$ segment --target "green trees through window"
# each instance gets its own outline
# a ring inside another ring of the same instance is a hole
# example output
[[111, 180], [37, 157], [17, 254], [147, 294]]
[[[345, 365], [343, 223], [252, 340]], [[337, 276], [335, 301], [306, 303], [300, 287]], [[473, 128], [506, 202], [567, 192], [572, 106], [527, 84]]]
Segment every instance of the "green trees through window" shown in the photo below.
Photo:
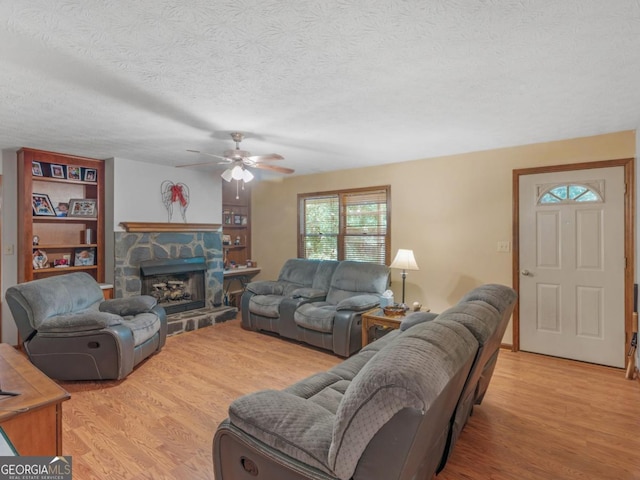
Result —
[[389, 206], [390, 186], [371, 188], [298, 195], [299, 213], [299, 227], [298, 256], [302, 258], [363, 261], [384, 264], [389, 264], [389, 247], [390, 241], [388, 204]]

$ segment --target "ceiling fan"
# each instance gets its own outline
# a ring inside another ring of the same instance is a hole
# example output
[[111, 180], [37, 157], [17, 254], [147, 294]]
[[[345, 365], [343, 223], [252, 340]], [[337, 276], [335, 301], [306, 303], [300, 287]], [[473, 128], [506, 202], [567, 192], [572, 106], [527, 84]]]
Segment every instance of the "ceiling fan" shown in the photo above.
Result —
[[[293, 169], [269, 164], [265, 162], [285, 159], [280, 154], [252, 155], [248, 151], [240, 149], [240, 144], [244, 137], [244, 134], [240, 132], [231, 132], [230, 134], [236, 145], [236, 149], [223, 151], [223, 156], [196, 150], [188, 150], [186, 151], [202, 154], [223, 160], [217, 163], [229, 166], [221, 175], [224, 180], [228, 182], [232, 180], [243, 181], [246, 183], [252, 180], [254, 176], [249, 170], [249, 168], [255, 168], [269, 170], [285, 174], [295, 173]], [[195, 163], [197, 164], [180, 165], [177, 167], [189, 167], [207, 164], [208, 162]]]

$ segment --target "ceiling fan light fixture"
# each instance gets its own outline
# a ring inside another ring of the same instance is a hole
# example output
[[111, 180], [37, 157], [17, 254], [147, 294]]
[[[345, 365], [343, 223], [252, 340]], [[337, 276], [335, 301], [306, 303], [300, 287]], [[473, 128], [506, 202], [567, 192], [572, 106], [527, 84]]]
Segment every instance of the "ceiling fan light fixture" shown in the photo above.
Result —
[[241, 180], [243, 177], [243, 173], [244, 169], [239, 165], [237, 165], [232, 168], [231, 173], [232, 178], [236, 180]]
[[221, 175], [221, 176], [225, 181], [229, 182], [233, 179], [232, 174], [232, 169], [226, 169]]
[[246, 183], [250, 182], [254, 177], [254, 176], [249, 170], [245, 169], [243, 171], [242, 180]]

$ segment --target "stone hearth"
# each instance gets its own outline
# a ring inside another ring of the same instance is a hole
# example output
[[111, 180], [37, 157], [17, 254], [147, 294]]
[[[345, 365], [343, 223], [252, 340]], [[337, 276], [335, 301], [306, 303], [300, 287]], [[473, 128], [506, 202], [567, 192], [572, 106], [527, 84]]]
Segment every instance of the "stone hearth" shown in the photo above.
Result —
[[167, 316], [168, 324], [168, 336], [174, 335], [195, 330], [236, 318], [238, 311], [235, 307], [222, 306], [215, 308], [205, 308], [190, 310], [173, 314]]
[[125, 232], [115, 232], [115, 267], [114, 290], [116, 299], [140, 295], [142, 287], [140, 266], [142, 262], [152, 260], [204, 257], [206, 265], [205, 280], [205, 304], [203, 308], [176, 313], [167, 317], [170, 323], [169, 335], [193, 330], [224, 321], [235, 317], [237, 310], [222, 305], [223, 291], [223, 263], [222, 234], [220, 229], [200, 229], [200, 223], [193, 226], [173, 224], [151, 224], [157, 227], [155, 231], [146, 230], [145, 224], [141, 224], [142, 229], [129, 229]]

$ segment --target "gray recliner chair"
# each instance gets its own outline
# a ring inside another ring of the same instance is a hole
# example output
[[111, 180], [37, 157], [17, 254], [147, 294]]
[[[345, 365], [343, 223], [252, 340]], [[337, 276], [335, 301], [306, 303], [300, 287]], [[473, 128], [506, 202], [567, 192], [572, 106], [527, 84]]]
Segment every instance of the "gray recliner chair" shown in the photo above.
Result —
[[24, 350], [32, 363], [50, 377], [59, 380], [92, 380], [121, 379], [127, 376], [137, 364], [163, 347], [166, 341], [167, 327], [166, 313], [153, 297], [143, 295], [129, 298], [104, 300], [100, 285], [88, 274], [81, 271], [14, 285], [7, 289], [5, 297], [18, 328]]

